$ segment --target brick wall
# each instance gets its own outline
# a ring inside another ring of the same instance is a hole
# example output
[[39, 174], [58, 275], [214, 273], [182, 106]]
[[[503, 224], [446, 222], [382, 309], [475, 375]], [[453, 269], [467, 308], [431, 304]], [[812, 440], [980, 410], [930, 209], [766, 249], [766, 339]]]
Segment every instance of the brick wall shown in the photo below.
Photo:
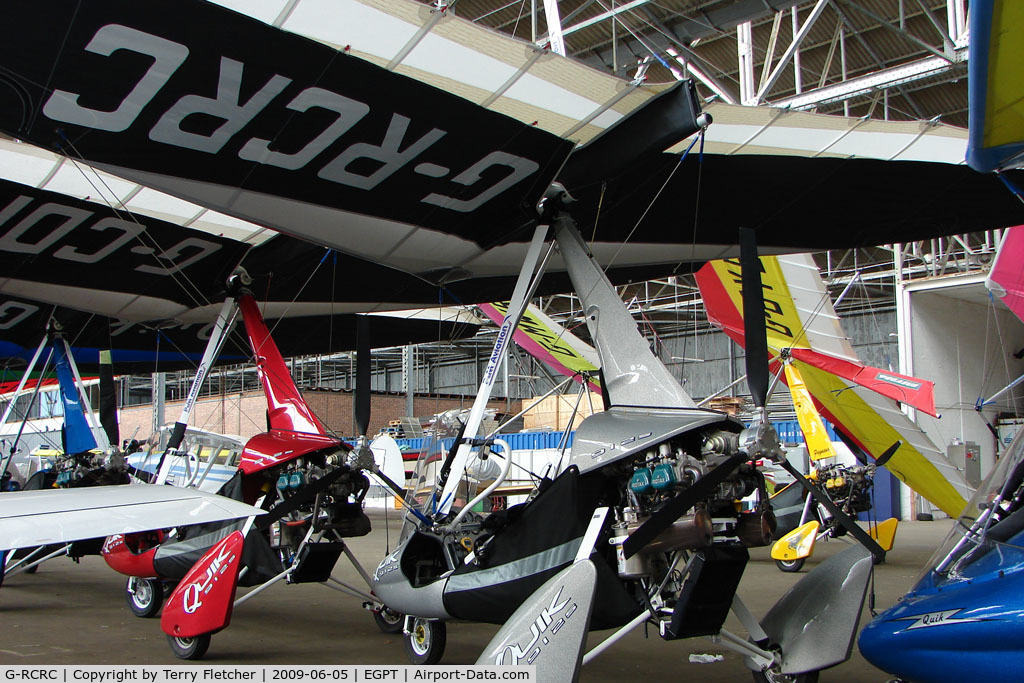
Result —
[[[199, 400], [194, 408], [190, 425], [212, 431], [241, 436], [244, 440], [266, 429], [266, 402], [263, 392], [257, 390], [246, 394]], [[352, 391], [307, 391], [302, 394], [315, 413], [333, 432], [346, 436], [354, 436]], [[405, 416], [406, 396], [401, 394], [377, 394], [372, 396], [370, 434], [375, 434], [392, 420]], [[148, 437], [152, 431], [153, 412], [151, 406], [147, 405], [120, 410], [120, 432], [122, 439], [135, 438], [142, 440]], [[415, 415], [425, 416], [453, 408], [471, 408], [473, 396], [460, 397], [416, 396], [414, 400]], [[167, 402], [165, 409], [165, 421], [172, 424], [180, 417], [183, 401]], [[502, 412], [505, 408], [504, 399], [489, 402], [489, 407]]]

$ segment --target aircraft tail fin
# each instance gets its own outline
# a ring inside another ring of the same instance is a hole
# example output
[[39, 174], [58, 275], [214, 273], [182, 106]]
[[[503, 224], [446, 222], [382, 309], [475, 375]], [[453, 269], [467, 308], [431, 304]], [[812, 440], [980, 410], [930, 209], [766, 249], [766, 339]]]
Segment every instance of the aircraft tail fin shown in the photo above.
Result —
[[286, 364], [264, 321], [257, 304], [252, 296], [244, 295], [239, 298], [239, 304], [258, 370], [267, 399], [269, 428], [286, 431], [327, 435], [327, 430], [306, 402], [295, 384]]
[[79, 453], [97, 448], [97, 442], [95, 436], [90, 428], [85, 416], [80, 394], [72, 372], [66, 345], [63, 339], [59, 338], [54, 340], [55, 361], [60, 388], [60, 392], [64, 408], [64, 421], [66, 438], [65, 453]]

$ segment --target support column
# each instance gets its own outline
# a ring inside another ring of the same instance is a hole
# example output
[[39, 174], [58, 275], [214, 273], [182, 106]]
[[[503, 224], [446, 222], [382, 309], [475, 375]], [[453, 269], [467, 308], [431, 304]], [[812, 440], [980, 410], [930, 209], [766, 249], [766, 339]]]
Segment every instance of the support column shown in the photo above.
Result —
[[[903, 243], [898, 243], [893, 246], [896, 316], [898, 364], [899, 372], [910, 376], [913, 371], [911, 328], [909, 317], [908, 295], [903, 275]], [[915, 520], [915, 496], [910, 488], [904, 482], [899, 483], [901, 515], [902, 520]]]
[[166, 373], [160, 372], [152, 374], [152, 393], [153, 415], [153, 433], [155, 433], [165, 424], [165, 404], [166, 382]]
[[404, 350], [402, 369], [402, 389], [405, 394], [405, 414], [411, 417], [415, 416], [414, 400], [415, 392], [415, 363], [414, 359], [415, 347], [411, 345], [407, 345]]

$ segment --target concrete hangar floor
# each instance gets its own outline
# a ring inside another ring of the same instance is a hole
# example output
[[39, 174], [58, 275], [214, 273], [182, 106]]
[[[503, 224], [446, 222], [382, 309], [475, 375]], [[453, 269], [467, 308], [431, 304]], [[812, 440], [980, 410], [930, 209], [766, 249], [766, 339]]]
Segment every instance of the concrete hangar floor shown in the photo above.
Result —
[[[8, 579], [0, 590], [0, 665], [110, 664], [190, 665], [173, 657], [157, 619], [140, 619], [129, 614], [124, 597], [125, 578], [111, 571], [100, 558], [93, 555], [76, 564], [64, 557], [48, 561], [33, 575], [22, 574]], [[362, 609], [358, 600], [315, 584], [290, 585], [278, 584], [235, 609], [230, 627], [214, 636], [207, 656], [196, 664], [408, 664], [401, 636], [379, 632], [370, 613]], [[580, 680], [585, 683], [670, 678], [698, 681], [751, 681], [741, 657], [703, 638], [665, 642], [652, 631], [646, 640], [642, 626], [583, 668]], [[876, 567], [875, 588], [877, 609], [887, 608], [908, 590], [928, 558], [950, 529], [951, 520], [900, 523], [895, 546], [884, 564]], [[800, 574], [785, 574], [777, 569], [766, 548], [754, 549], [738, 592], [759, 619], [777, 598], [816, 564], [846, 547], [845, 542], [820, 543]], [[499, 627], [485, 624], [451, 623], [442, 664], [471, 664]], [[350, 540], [349, 545], [368, 571], [373, 571], [389, 543], [394, 546], [400, 523], [396, 513], [389, 513], [387, 522], [379, 511], [373, 516], [374, 530], [366, 537]], [[887, 675], [868, 664], [855, 647], [850, 661], [821, 673], [821, 681], [872, 682], [887, 680]], [[343, 556], [334, 572], [337, 577], [358, 585], [361, 580]], [[724, 661], [707, 664], [688, 663], [690, 653], [724, 654]], [[745, 637], [737, 621], [731, 616], [725, 627]], [[589, 648], [609, 634], [597, 631], [590, 636]], [[871, 620], [866, 606], [859, 626]]]

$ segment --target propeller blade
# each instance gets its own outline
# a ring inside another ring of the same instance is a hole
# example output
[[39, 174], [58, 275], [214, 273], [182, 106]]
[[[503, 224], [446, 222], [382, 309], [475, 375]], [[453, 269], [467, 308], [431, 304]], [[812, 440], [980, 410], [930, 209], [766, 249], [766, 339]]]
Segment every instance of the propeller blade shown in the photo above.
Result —
[[734, 455], [700, 478], [691, 486], [681, 492], [668, 502], [635, 530], [622, 545], [625, 558], [630, 558], [658, 536], [697, 503], [711, 495], [714, 491], [737, 467], [748, 459], [747, 455], [741, 452]]
[[745, 340], [747, 381], [755, 406], [761, 408], [765, 407], [769, 384], [768, 350], [760, 263], [757, 252], [756, 233], [753, 229], [739, 228], [740, 257], [742, 276], [743, 310]]
[[356, 335], [356, 379], [354, 409], [354, 415], [358, 435], [365, 436], [369, 428], [371, 401], [371, 378], [369, 321], [366, 316], [357, 316]]
[[897, 451], [902, 444], [902, 441], [897, 441], [893, 444], [876, 459], [876, 465], [880, 467], [885, 466], [885, 465]]
[[119, 432], [116, 413], [117, 409], [117, 404], [112, 365], [111, 350], [101, 350], [99, 356], [100, 360], [99, 371], [99, 416], [101, 425], [112, 447], [117, 448], [119, 444]]

